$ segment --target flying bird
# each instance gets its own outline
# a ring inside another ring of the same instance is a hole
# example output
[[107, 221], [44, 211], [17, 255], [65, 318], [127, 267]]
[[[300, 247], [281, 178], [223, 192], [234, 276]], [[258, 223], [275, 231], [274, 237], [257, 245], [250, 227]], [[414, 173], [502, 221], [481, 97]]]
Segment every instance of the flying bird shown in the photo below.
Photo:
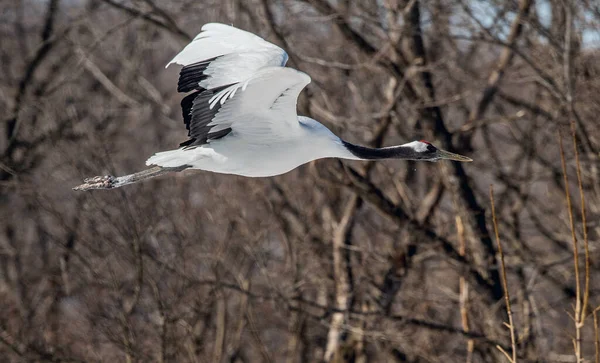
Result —
[[311, 118], [297, 115], [296, 105], [299, 94], [312, 80], [306, 73], [285, 66], [289, 56], [283, 49], [249, 32], [220, 23], [210, 23], [203, 26], [200, 33], [166, 65], [177, 64], [183, 66], [179, 74], [178, 92], [187, 93], [181, 102], [184, 123], [190, 137], [176, 149], [156, 153], [145, 162], [149, 169], [122, 177], [102, 176], [85, 179], [75, 190], [111, 189], [174, 171], [193, 169], [252, 177], [268, 177], [282, 174], [311, 161], [323, 158], [337, 158], [355, 160], [399, 159], [436, 161], [442, 159], [469, 162], [470, 158], [439, 149], [427, 141], [414, 141], [402, 145], [379, 148], [361, 146], [342, 140], [321, 123]]

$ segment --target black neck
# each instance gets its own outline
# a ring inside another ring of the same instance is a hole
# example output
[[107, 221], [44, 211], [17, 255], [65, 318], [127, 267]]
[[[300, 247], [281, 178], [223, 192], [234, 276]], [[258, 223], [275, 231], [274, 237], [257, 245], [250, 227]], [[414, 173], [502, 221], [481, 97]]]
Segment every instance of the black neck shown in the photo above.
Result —
[[397, 159], [418, 160], [423, 159], [423, 155], [419, 153], [415, 152], [415, 150], [409, 147], [399, 146], [394, 146], [382, 148], [371, 148], [353, 144], [342, 140], [343, 145], [355, 156], [361, 159], [367, 160], [390, 159]]

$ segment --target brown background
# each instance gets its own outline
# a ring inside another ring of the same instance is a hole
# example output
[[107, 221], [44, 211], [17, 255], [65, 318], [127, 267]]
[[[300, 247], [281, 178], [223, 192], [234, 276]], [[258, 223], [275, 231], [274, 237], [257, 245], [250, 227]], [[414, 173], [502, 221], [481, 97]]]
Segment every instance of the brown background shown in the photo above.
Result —
[[[583, 227], [569, 124], [575, 121], [586, 205], [591, 259], [589, 311], [600, 304], [598, 271], [600, 108], [600, 7], [596, 1], [347, 0], [241, 1], [4, 0], [0, 2], [0, 245], [0, 355], [2, 362], [122, 362], [294, 362], [327, 361], [491, 362], [505, 360], [495, 345], [511, 350], [494, 236], [487, 188], [493, 183], [516, 331], [519, 361], [573, 362], [575, 287], [572, 246], [556, 132], [563, 131], [577, 236], [582, 240]], [[104, 174], [121, 175], [144, 169], [144, 160], [157, 151], [171, 149], [186, 139], [176, 89], [178, 67], [163, 67], [208, 21], [220, 21], [250, 30], [288, 50], [289, 65], [308, 73], [313, 81], [299, 98], [299, 113], [315, 118], [349, 141], [370, 145], [392, 145], [422, 138], [475, 159], [471, 164], [391, 161], [368, 163], [320, 160], [278, 177], [257, 179], [190, 171], [115, 190], [75, 193], [70, 189], [85, 177]], [[582, 355], [594, 360], [594, 325], [590, 314], [583, 328]], [[583, 243], [579, 248], [583, 276]]]

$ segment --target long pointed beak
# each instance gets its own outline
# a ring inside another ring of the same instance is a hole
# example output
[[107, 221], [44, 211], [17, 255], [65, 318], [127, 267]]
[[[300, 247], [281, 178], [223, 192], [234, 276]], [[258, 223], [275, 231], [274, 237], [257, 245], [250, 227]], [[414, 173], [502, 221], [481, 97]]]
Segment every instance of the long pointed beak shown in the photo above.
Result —
[[457, 161], [462, 162], [470, 162], [474, 161], [471, 158], [457, 154], [449, 152], [444, 150], [438, 149], [437, 152], [439, 158], [442, 159]]

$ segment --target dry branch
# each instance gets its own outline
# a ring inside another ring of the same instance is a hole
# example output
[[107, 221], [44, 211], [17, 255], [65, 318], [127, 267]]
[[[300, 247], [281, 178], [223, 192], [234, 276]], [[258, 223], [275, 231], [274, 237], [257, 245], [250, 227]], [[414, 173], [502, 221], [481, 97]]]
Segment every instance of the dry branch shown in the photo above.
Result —
[[502, 274], [502, 279], [506, 309], [509, 321], [507, 325], [510, 331], [510, 335], [512, 351], [512, 355], [509, 355], [502, 347], [498, 346], [497, 347], [508, 359], [512, 363], [517, 363], [517, 358], [516, 335], [515, 330], [508, 286], [504, 259], [504, 255], [500, 241], [498, 228], [495, 208], [494, 201], [493, 186], [490, 185], [490, 196], [492, 215], [494, 228], [498, 249], [498, 253], [500, 261], [500, 265]]

